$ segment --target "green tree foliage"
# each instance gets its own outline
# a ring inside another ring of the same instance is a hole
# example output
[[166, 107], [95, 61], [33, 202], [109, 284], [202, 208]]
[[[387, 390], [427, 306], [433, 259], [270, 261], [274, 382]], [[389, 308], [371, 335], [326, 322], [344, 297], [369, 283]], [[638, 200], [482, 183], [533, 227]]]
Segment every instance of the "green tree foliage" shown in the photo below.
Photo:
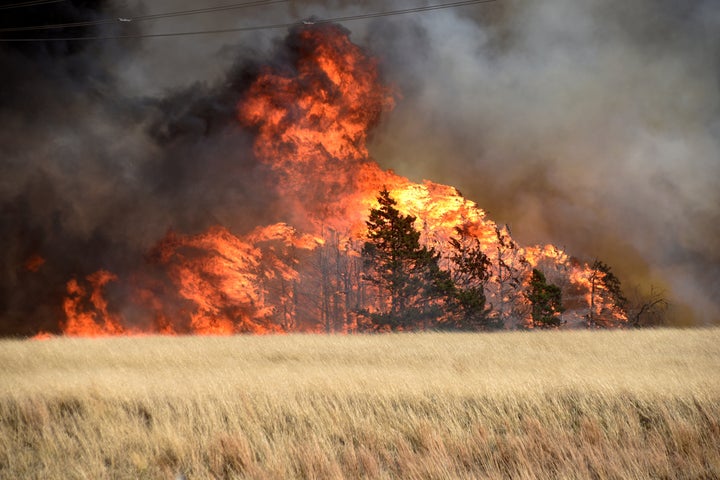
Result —
[[424, 328], [437, 324], [443, 318], [442, 298], [447, 296], [452, 289], [452, 282], [448, 273], [440, 269], [438, 262], [439, 254], [432, 248], [421, 246], [419, 242], [420, 234], [414, 227], [415, 217], [401, 214], [395, 207], [397, 203], [390, 195], [387, 189], [383, 189], [378, 197], [379, 207], [371, 209], [367, 225], [368, 229], [367, 238], [362, 250], [364, 264], [368, 273], [364, 278], [387, 295], [387, 301], [384, 309], [369, 315], [375, 329], [405, 330], [417, 328], [420, 324]]
[[471, 236], [467, 230], [458, 227], [456, 230], [457, 236], [449, 239], [451, 250], [450, 256], [453, 286], [450, 303], [453, 315], [448, 324], [454, 328], [464, 330], [473, 330], [493, 328], [497, 328], [501, 326], [497, 320], [489, 318], [490, 309], [487, 305], [487, 300], [485, 291], [486, 285], [491, 275], [491, 262], [488, 257], [483, 251], [479, 240]]
[[561, 325], [560, 313], [564, 311], [562, 304], [562, 298], [561, 289], [556, 285], [547, 283], [545, 275], [539, 269], [533, 269], [529, 287], [529, 291], [525, 294], [532, 307], [531, 313], [534, 327], [545, 328], [556, 327]]

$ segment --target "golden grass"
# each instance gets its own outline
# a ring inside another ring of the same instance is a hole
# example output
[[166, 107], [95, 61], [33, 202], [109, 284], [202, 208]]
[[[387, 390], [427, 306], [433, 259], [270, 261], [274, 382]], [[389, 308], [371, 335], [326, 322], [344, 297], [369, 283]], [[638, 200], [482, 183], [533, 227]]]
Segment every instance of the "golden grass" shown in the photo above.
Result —
[[720, 478], [720, 329], [668, 330], [588, 332], [584, 331], [476, 334], [411, 334], [360, 336], [295, 335], [264, 337], [155, 337], [88, 339], [59, 338], [46, 341], [0, 340], [0, 478], [308, 478]]

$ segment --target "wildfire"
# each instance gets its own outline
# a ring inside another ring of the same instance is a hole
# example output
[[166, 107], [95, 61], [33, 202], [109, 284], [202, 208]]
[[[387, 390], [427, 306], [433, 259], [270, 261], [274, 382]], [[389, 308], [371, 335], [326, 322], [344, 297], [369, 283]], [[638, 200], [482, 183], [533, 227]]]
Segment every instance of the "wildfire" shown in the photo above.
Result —
[[[295, 223], [306, 226], [308, 221], [317, 229], [320, 224], [340, 221], [358, 212], [365, 195], [356, 198], [352, 193], [365, 192], [368, 176], [364, 169], [378, 170], [371, 175], [381, 182], [391, 180], [393, 176], [380, 171], [376, 164], [370, 162], [366, 144], [368, 132], [377, 123], [382, 112], [392, 107], [393, 101], [389, 90], [379, 82], [376, 62], [350, 41], [347, 31], [335, 25], [298, 30], [293, 40], [299, 44], [293, 71], [278, 71], [267, 68], [251, 86], [238, 106], [238, 117], [241, 123], [256, 129], [255, 153], [259, 159], [269, 164], [278, 173], [280, 185]], [[382, 184], [374, 184], [371, 189], [375, 191]]]
[[[378, 191], [387, 188], [403, 213], [415, 216], [422, 242], [437, 249], [445, 258], [449, 239], [461, 231], [478, 241], [493, 267], [488, 297], [502, 315], [515, 315], [509, 326], [528, 324], [529, 309], [522, 295], [511, 296], [504, 284], [504, 272], [512, 270], [521, 282], [528, 282], [532, 268], [542, 268], [551, 280], [575, 296], [565, 319], [580, 324], [591, 304], [597, 317], [608, 314], [608, 303], [601, 286], [595, 289], [591, 269], [553, 246], [518, 248], [507, 231], [485, 217], [485, 212], [453, 188], [426, 181], [420, 185], [379, 167], [368, 155], [366, 143], [370, 130], [393, 105], [392, 92], [380, 83], [377, 63], [349, 40], [349, 32], [338, 26], [316, 25], [294, 30], [288, 44], [293, 46], [294, 63], [286, 69], [264, 68], [244, 94], [236, 109], [240, 126], [255, 130], [254, 154], [275, 172], [287, 223], [260, 226], [248, 234], [238, 235], [219, 225], [195, 236], [169, 232], [148, 254], [148, 268], [157, 274], [138, 273], [130, 279], [131, 302], [148, 318], [141, 320], [112, 312], [103, 294], [105, 287], [121, 279], [102, 269], [82, 280], [68, 281], [63, 334], [88, 336], [142, 333], [224, 335], [240, 333], [272, 333], [293, 330], [353, 331], [360, 326], [359, 310], [373, 308], [375, 292], [363, 283], [360, 253], [369, 209], [375, 206]], [[618, 323], [624, 322], [622, 312], [610, 312]], [[33, 269], [43, 265], [36, 260]]]
[[127, 332], [121, 325], [118, 317], [108, 312], [108, 304], [103, 295], [103, 288], [110, 282], [117, 280], [116, 275], [104, 270], [99, 270], [86, 278], [90, 288], [84, 287], [75, 279], [71, 279], [67, 284], [67, 296], [64, 301], [63, 307], [67, 319], [63, 328], [64, 334], [72, 336], [96, 336], [119, 335]]

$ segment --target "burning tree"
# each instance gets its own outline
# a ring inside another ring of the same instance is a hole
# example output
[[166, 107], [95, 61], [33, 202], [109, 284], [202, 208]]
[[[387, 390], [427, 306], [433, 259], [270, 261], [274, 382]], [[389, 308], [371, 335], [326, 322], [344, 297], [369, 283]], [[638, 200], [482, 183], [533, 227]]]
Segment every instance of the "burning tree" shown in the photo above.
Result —
[[303, 292], [305, 296], [314, 300], [315, 307], [314, 311], [320, 326], [326, 333], [339, 332], [347, 333], [357, 330], [357, 313], [363, 303], [363, 284], [362, 279], [363, 267], [359, 252], [361, 247], [347, 232], [342, 233], [330, 228], [323, 228], [322, 233], [323, 244], [314, 250], [315, 254], [308, 266], [302, 269]]
[[501, 327], [502, 325], [495, 319], [490, 318], [489, 314], [491, 309], [487, 304], [485, 291], [487, 283], [491, 275], [491, 262], [488, 256], [484, 253], [481, 242], [478, 238], [471, 235], [467, 228], [456, 227], [457, 236], [449, 239], [451, 249], [450, 260], [452, 265], [451, 272], [451, 278], [454, 286], [452, 299], [453, 303], [454, 315], [451, 326], [463, 330], [475, 330]]
[[442, 310], [438, 302], [451, 288], [451, 281], [448, 273], [440, 269], [438, 262], [440, 255], [432, 248], [419, 245], [420, 234], [414, 227], [415, 217], [401, 214], [396, 207], [397, 203], [390, 195], [387, 189], [383, 189], [377, 199], [380, 207], [371, 209], [367, 223], [369, 240], [363, 246], [362, 253], [368, 272], [365, 278], [383, 294], [387, 294], [387, 300], [379, 304], [379, 311], [370, 313], [371, 321], [377, 329], [405, 330], [416, 328], [420, 323], [424, 329], [431, 324], [436, 324], [442, 315]]
[[495, 226], [496, 240], [494, 247], [495, 251], [495, 274], [494, 278], [497, 288], [495, 297], [497, 305], [496, 310], [497, 321], [501, 326], [511, 322], [519, 323], [524, 316], [521, 300], [522, 277], [529, 264], [523, 255], [519, 246], [511, 237], [508, 225], [503, 228]]
[[590, 282], [589, 308], [587, 316], [588, 328], [607, 327], [614, 327], [619, 325], [618, 319], [627, 320], [626, 310], [627, 300], [622, 291], [620, 280], [614, 274], [610, 266], [601, 261], [596, 260], [591, 267]]

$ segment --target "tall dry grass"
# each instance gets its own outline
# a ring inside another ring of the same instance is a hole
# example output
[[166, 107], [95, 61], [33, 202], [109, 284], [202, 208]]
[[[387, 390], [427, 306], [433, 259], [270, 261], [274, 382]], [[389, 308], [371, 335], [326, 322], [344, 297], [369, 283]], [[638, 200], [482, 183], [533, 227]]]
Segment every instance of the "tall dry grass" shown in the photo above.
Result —
[[720, 329], [587, 332], [586, 331], [478, 334], [416, 334], [361, 336], [187, 337], [155, 337], [88, 339], [59, 338], [46, 341], [0, 341], [0, 478], [447, 478], [720, 478]]

